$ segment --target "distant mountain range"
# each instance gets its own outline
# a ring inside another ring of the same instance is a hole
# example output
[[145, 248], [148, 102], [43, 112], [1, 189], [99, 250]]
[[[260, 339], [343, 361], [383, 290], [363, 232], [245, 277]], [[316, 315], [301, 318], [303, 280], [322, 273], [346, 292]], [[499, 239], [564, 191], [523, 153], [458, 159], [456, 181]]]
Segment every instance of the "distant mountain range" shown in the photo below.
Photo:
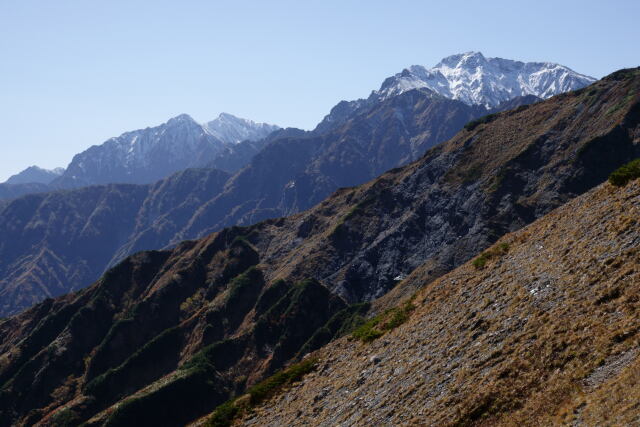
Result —
[[201, 125], [184, 113], [158, 126], [124, 133], [118, 137], [112, 138], [100, 145], [94, 146], [76, 155], [66, 169], [60, 168], [50, 171], [33, 166], [13, 176], [0, 186], [0, 199], [12, 198], [25, 194], [50, 190], [75, 188], [97, 184], [124, 183], [147, 184], [164, 178], [175, 172], [192, 167], [215, 167], [232, 173], [243, 166], [264, 146], [259, 143], [280, 127], [239, 118], [223, 112], [218, 118]]
[[[54, 296], [83, 287], [99, 277], [108, 267], [136, 251], [169, 247], [183, 240], [197, 238], [231, 225], [249, 225], [264, 219], [290, 215], [312, 207], [340, 188], [358, 185], [375, 178], [385, 171], [419, 159], [427, 150], [452, 137], [468, 123], [489, 113], [538, 101], [536, 95], [516, 96], [489, 110], [485, 105], [470, 104], [444, 96], [427, 87], [384, 93], [388, 78], [381, 90], [373, 93], [367, 100], [343, 101], [311, 132], [293, 129], [281, 129], [224, 115], [202, 126], [183, 114], [158, 127], [126, 133], [76, 156], [62, 176], [50, 185], [67, 188], [81, 187], [88, 183], [145, 182], [186, 167], [217, 168], [229, 173], [202, 169], [177, 174], [149, 186], [111, 185], [21, 198], [0, 204], [0, 305], [0, 314], [14, 313], [48, 296]], [[237, 142], [246, 137], [260, 139]]]
[[198, 123], [186, 114], [182, 114], [157, 127], [143, 129], [126, 133], [116, 138], [112, 138], [101, 145], [92, 147], [74, 157], [63, 175], [50, 184], [55, 187], [72, 188], [95, 184], [120, 183], [134, 183], [138, 184], [151, 183], [178, 171], [192, 167], [203, 167], [215, 161], [220, 157], [233, 153], [242, 141], [256, 141], [264, 138], [279, 127], [237, 118], [228, 114], [222, 114], [216, 119], [203, 125]]
[[[182, 205], [185, 190], [201, 180], [169, 180], [143, 212], [162, 212], [167, 207], [184, 206], [160, 221], [155, 233], [182, 223], [182, 215], [189, 217], [180, 238], [211, 225], [247, 221], [196, 240], [183, 241], [170, 249], [140, 252], [125, 259], [90, 286], [56, 299], [47, 299], [19, 315], [0, 321], [0, 425], [149, 425], [186, 426], [233, 398], [252, 392], [220, 408], [222, 422], [209, 425], [230, 425], [238, 410], [247, 410], [305, 373], [282, 374], [258, 388], [250, 388], [292, 361], [315, 361], [304, 356], [359, 326], [372, 344], [343, 340], [344, 350], [318, 361], [317, 370], [294, 388], [315, 390], [299, 401], [274, 398], [288, 416], [269, 423], [277, 425], [318, 420], [326, 424], [441, 424], [472, 425], [500, 418], [506, 426], [529, 418], [531, 406], [550, 424], [576, 414], [586, 405], [583, 391], [604, 383], [637, 358], [638, 182], [625, 188], [603, 187], [528, 229], [524, 227], [604, 182], [611, 172], [640, 155], [640, 69], [619, 71], [583, 89], [467, 122], [451, 139], [436, 143], [476, 108], [420, 87], [385, 99], [326, 133], [274, 138], [245, 168], [227, 180], [220, 194], [203, 204], [194, 199]], [[79, 238], [69, 244], [70, 233], [58, 234], [60, 243], [100, 252], [102, 239], [118, 242], [117, 227], [105, 228], [109, 218], [116, 222], [143, 221], [128, 198], [143, 185], [120, 185], [112, 192], [102, 186], [15, 199], [1, 213], [15, 212], [15, 221], [4, 220], [2, 261], [16, 244], [27, 247], [55, 235], [55, 228], [71, 227]], [[355, 187], [341, 188], [305, 212], [248, 225], [254, 218], [301, 207], [337, 184], [363, 178], [392, 161], [407, 161], [422, 148], [428, 151], [412, 162]], [[27, 267], [34, 250], [21, 258], [25, 273], [38, 269], [63, 277], [68, 264], [56, 260], [69, 255], [40, 247], [48, 262]], [[637, 374], [629, 370], [616, 396], [637, 420], [637, 407], [629, 404], [628, 390], [637, 388]], [[435, 285], [389, 312], [383, 303], [411, 296], [417, 288]], [[481, 259], [439, 282], [433, 281], [473, 258]], [[522, 229], [499, 243], [490, 248], [503, 235]], [[75, 261], [72, 268], [80, 272], [83, 262]], [[278, 410], [252, 416], [273, 416]], [[376, 401], [379, 389], [386, 400]]]

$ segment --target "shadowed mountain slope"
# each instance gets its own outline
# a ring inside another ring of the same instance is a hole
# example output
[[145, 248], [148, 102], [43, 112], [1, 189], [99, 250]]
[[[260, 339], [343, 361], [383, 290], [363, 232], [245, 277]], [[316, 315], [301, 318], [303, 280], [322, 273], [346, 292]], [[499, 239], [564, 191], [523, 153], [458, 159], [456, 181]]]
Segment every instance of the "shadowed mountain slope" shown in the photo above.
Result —
[[[380, 297], [396, 285], [398, 279], [419, 267], [421, 287], [461, 264], [508, 232], [519, 228], [604, 181], [612, 170], [640, 155], [640, 69], [619, 71], [583, 90], [487, 118], [469, 127], [410, 165], [391, 171], [361, 187], [342, 189], [312, 209], [292, 217], [265, 221], [249, 227], [231, 227], [197, 241], [185, 242], [170, 251], [140, 253], [126, 259], [89, 288], [43, 303], [0, 323], [0, 420], [2, 424], [90, 420], [90, 425], [125, 425], [134, 421], [139, 425], [180, 425], [204, 415], [232, 395], [237, 394], [291, 360], [328, 342], [367, 309], [367, 305], [347, 305]], [[402, 295], [418, 282], [410, 277], [398, 286]]]
[[153, 185], [116, 184], [29, 195], [6, 203], [0, 216], [0, 314], [5, 315], [18, 312], [46, 298], [60, 295], [83, 287], [98, 277], [111, 265], [130, 253], [127, 249], [145, 249], [160, 246], [173, 236], [202, 203], [221, 191], [229, 175], [217, 170], [192, 170], [178, 173]]

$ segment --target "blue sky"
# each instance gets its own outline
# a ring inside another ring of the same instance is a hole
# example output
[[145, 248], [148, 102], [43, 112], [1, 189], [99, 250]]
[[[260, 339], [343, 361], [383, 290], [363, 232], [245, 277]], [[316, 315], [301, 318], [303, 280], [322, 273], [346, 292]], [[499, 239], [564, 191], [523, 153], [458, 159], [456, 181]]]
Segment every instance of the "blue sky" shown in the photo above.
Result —
[[310, 129], [340, 100], [367, 96], [383, 79], [413, 64], [433, 66], [444, 56], [476, 49], [488, 56], [557, 62], [598, 78], [620, 68], [640, 65], [640, 2], [636, 0], [582, 1], [563, 0], [527, 2], [512, 1], [310, 1], [133, 1], [1, 0], [0, 13], [0, 181], [34, 163], [47, 168], [66, 166], [74, 154], [128, 130], [157, 125], [183, 112], [200, 121], [210, 120], [224, 111], [249, 119]]

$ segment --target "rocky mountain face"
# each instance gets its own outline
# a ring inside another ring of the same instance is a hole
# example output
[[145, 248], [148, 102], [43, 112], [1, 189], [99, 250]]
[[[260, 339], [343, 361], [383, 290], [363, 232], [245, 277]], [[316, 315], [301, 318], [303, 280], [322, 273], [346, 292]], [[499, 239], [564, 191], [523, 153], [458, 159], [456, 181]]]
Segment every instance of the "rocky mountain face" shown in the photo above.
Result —
[[314, 132], [303, 137], [288, 137], [275, 140], [256, 155], [248, 166], [232, 177], [221, 194], [204, 205], [178, 239], [197, 238], [230, 225], [249, 225], [264, 219], [289, 215], [306, 209], [320, 202], [338, 188], [358, 185], [374, 178], [389, 169], [403, 165], [420, 157], [426, 150], [451, 137], [468, 122], [486, 113], [482, 107], [470, 107], [458, 101], [453, 101], [422, 91], [411, 91], [359, 111], [339, 127], [325, 133]]
[[[239, 424], [249, 426], [313, 425], [322, 426], [351, 425], [481, 425], [504, 426], [579, 425], [617, 426], [637, 424], [640, 387], [639, 317], [640, 313], [640, 180], [620, 189], [605, 183], [515, 233], [508, 234], [484, 253], [493, 254], [484, 265], [472, 261], [422, 288], [413, 298], [407, 322], [370, 343], [348, 336], [330, 344], [309, 358], [318, 360], [316, 371], [273, 400], [257, 408]], [[424, 280], [423, 272], [415, 272], [413, 280]]]
[[[51, 183], [54, 188], [73, 188], [95, 184], [126, 183], [146, 184], [159, 180], [175, 172], [189, 168], [203, 167], [223, 157], [236, 153], [236, 145], [240, 142], [239, 138], [246, 137], [250, 141], [262, 139], [278, 127], [236, 118], [227, 114], [223, 114], [215, 120], [203, 125], [196, 122], [188, 115], [182, 114], [157, 127], [128, 132], [116, 138], [112, 138], [101, 145], [92, 147], [75, 156], [61, 177]], [[244, 146], [237, 154], [247, 152]], [[250, 148], [247, 154], [254, 154]], [[243, 159], [246, 163], [251, 157]]]
[[[403, 295], [416, 284], [438, 289], [433, 298], [443, 298], [441, 305], [425, 304], [432, 293], [420, 294], [418, 313], [432, 308], [466, 319], [468, 331], [441, 335], [447, 349], [471, 339], [498, 344], [502, 328], [520, 329], [519, 318], [492, 302], [508, 301], [521, 283], [503, 276], [504, 288], [478, 272], [478, 280], [447, 287], [434, 280], [494, 243], [501, 236], [531, 222], [604, 181], [612, 170], [640, 155], [640, 69], [619, 71], [583, 90], [474, 121], [447, 142], [429, 150], [425, 156], [359, 187], [342, 189], [308, 211], [281, 219], [272, 219], [247, 227], [232, 227], [166, 251], [142, 252], [123, 261], [90, 287], [54, 300], [48, 299], [25, 312], [0, 323], [0, 420], [4, 425], [87, 421], [89, 425], [163, 424], [184, 426], [288, 362], [331, 341], [367, 310], [367, 302], [396, 287]], [[552, 359], [581, 364], [591, 353], [562, 353], [565, 349], [583, 348], [541, 329], [552, 316], [544, 315], [545, 299], [526, 329], [541, 335], [518, 337], [518, 343], [548, 343], [522, 360], [524, 368], [506, 362], [504, 380], [525, 378], [512, 390], [496, 383], [485, 400], [474, 400], [474, 394], [462, 395], [459, 419], [474, 421], [495, 403], [501, 409], [502, 390], [525, 393], [527, 384], [540, 384], [539, 364]], [[550, 277], [548, 292], [544, 266], [533, 264], [524, 294], [554, 295], [555, 278]], [[620, 226], [606, 235], [636, 227], [618, 215], [632, 213], [628, 205], [612, 208], [610, 199], [599, 204]], [[615, 342], [626, 342], [628, 319], [603, 306], [603, 311], [622, 323], [609, 324], [623, 332]], [[520, 347], [504, 346], [505, 353], [487, 352], [492, 366], [512, 354], [521, 354]], [[576, 228], [588, 238], [607, 223], [588, 220]], [[587, 298], [594, 285], [587, 275], [575, 275], [585, 281], [585, 290], [562, 297]], [[566, 261], [572, 269], [578, 266], [564, 246], [548, 254]], [[544, 234], [537, 233], [521, 244], [545, 247]], [[435, 376], [443, 363], [468, 360], [446, 356], [432, 363]], [[606, 245], [588, 255], [616, 256]], [[522, 258], [517, 258], [503, 270], [512, 275]], [[452, 318], [438, 325], [454, 328], [462, 324]], [[476, 307], [478, 319], [462, 311], [464, 306]], [[592, 339], [592, 328], [585, 322], [582, 336]], [[435, 323], [430, 320], [417, 328], [427, 332]], [[564, 304], [548, 306], [566, 316]], [[467, 371], [460, 383], [477, 379]], [[607, 264], [618, 269], [627, 258]], [[615, 200], [638, 199], [634, 192]], [[497, 262], [495, 255], [486, 262], [489, 269]], [[638, 239], [624, 237], [626, 248]], [[617, 299], [604, 294], [601, 304]], [[434, 338], [424, 340], [428, 345], [441, 343]], [[560, 316], [557, 326], [570, 324]], [[558, 229], [563, 239], [572, 233]], [[549, 263], [564, 273], [561, 263]], [[619, 246], [612, 238], [605, 244]], [[612, 284], [623, 276], [614, 274]]]
[[63, 168], [56, 168], [52, 170], [43, 169], [37, 166], [32, 166], [19, 173], [10, 177], [4, 184], [31, 184], [35, 183], [46, 184], [50, 184], [55, 179], [63, 174], [65, 169]]
[[[222, 151], [209, 166], [232, 167], [240, 165], [243, 157], [260, 150], [250, 163], [222, 185], [222, 174], [214, 171], [191, 171], [160, 181], [151, 187], [111, 186], [49, 194], [10, 202], [0, 213], [0, 226], [8, 231], [0, 234], [0, 314], [13, 314], [46, 297], [57, 296], [91, 283], [116, 262], [137, 251], [172, 246], [183, 240], [196, 238], [235, 224], [252, 224], [263, 219], [288, 215], [311, 207], [340, 187], [356, 185], [374, 178], [386, 170], [412, 161], [436, 144], [451, 137], [467, 123], [483, 114], [486, 110], [416, 91], [412, 91], [385, 101], [358, 115], [334, 131], [321, 135], [290, 129], [282, 129], [257, 142], [245, 141], [234, 146], [235, 153], [244, 150], [238, 157], [231, 151]], [[111, 191], [120, 202], [109, 203], [109, 218], [96, 223], [96, 213], [105, 211], [90, 194], [98, 194], [106, 198]], [[62, 227], [48, 218], [65, 218], [66, 226]], [[95, 249], [86, 249], [87, 244], [100, 248], [100, 256], [94, 256]], [[86, 230], [92, 230], [91, 239], [85, 240]], [[213, 176], [215, 185], [197, 183], [207, 182]], [[15, 246], [14, 239], [18, 239], [24, 243]], [[158, 196], [164, 203], [155, 204]], [[128, 220], [114, 220], [122, 216]]]

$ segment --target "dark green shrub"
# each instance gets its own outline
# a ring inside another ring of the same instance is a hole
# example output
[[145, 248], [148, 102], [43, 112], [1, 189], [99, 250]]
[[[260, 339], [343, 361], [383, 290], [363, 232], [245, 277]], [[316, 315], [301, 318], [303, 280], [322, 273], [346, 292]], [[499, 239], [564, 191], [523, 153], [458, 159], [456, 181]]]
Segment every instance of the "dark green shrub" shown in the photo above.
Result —
[[298, 353], [298, 357], [311, 352], [327, 344], [331, 341], [347, 334], [351, 333], [365, 323], [364, 316], [370, 308], [370, 303], [361, 303], [352, 305], [341, 310], [337, 313], [322, 327], [315, 332]]
[[272, 396], [284, 386], [298, 381], [306, 374], [314, 370], [317, 364], [318, 360], [314, 358], [309, 358], [295, 364], [284, 370], [277, 373], [252, 387], [248, 391], [250, 398], [251, 405], [256, 405], [268, 398]]
[[126, 395], [128, 389], [134, 389], [144, 382], [143, 378], [147, 376], [154, 377], [152, 370], [148, 372], [149, 367], [159, 367], [164, 358], [171, 360], [177, 356], [182, 337], [182, 331], [177, 327], [172, 327], [164, 331], [146, 343], [138, 350], [118, 366], [110, 369], [96, 377], [87, 384], [84, 389], [86, 393], [106, 401]]
[[473, 260], [472, 265], [477, 269], [483, 269], [491, 258], [501, 256], [505, 254], [509, 251], [510, 246], [507, 242], [503, 242], [491, 249], [482, 253], [476, 258]]
[[308, 358], [285, 369], [277, 373], [263, 381], [255, 385], [248, 390], [249, 400], [241, 398], [228, 401], [216, 408], [207, 421], [205, 427], [227, 427], [232, 425], [235, 419], [239, 418], [247, 411], [269, 398], [280, 392], [287, 386], [302, 379], [302, 377], [316, 368], [318, 361], [316, 358]]
[[375, 328], [380, 323], [381, 317], [377, 316], [367, 321], [352, 333], [353, 337], [365, 343], [373, 341], [383, 335], [385, 333]]
[[494, 114], [489, 114], [472, 121], [468, 122], [464, 127], [465, 130], [471, 131], [481, 124], [485, 124], [490, 122], [494, 120], [496, 118], [497, 114], [498, 113], [492, 113]]
[[400, 306], [387, 310], [383, 313], [378, 315], [367, 321], [352, 333], [353, 337], [365, 343], [370, 342], [382, 336], [387, 332], [396, 328], [406, 322], [409, 318], [410, 313], [416, 308], [413, 302], [415, 295], [406, 302]]
[[610, 174], [609, 181], [612, 185], [620, 187], [625, 185], [632, 180], [640, 178], [640, 158], [632, 161], [622, 166]]
[[489, 258], [486, 253], [482, 253], [482, 254], [475, 259], [474, 259], [472, 264], [475, 268], [480, 269], [484, 268], [489, 259]]
[[76, 412], [72, 410], [67, 408], [68, 409], [63, 409], [59, 411], [54, 415], [52, 416], [51, 420], [51, 424], [59, 427], [74, 426], [80, 424], [80, 418]]
[[216, 408], [216, 409], [209, 418], [206, 423], [206, 427], [226, 427], [231, 425], [236, 417], [239, 413], [240, 409], [235, 403], [235, 400], [230, 400]]

